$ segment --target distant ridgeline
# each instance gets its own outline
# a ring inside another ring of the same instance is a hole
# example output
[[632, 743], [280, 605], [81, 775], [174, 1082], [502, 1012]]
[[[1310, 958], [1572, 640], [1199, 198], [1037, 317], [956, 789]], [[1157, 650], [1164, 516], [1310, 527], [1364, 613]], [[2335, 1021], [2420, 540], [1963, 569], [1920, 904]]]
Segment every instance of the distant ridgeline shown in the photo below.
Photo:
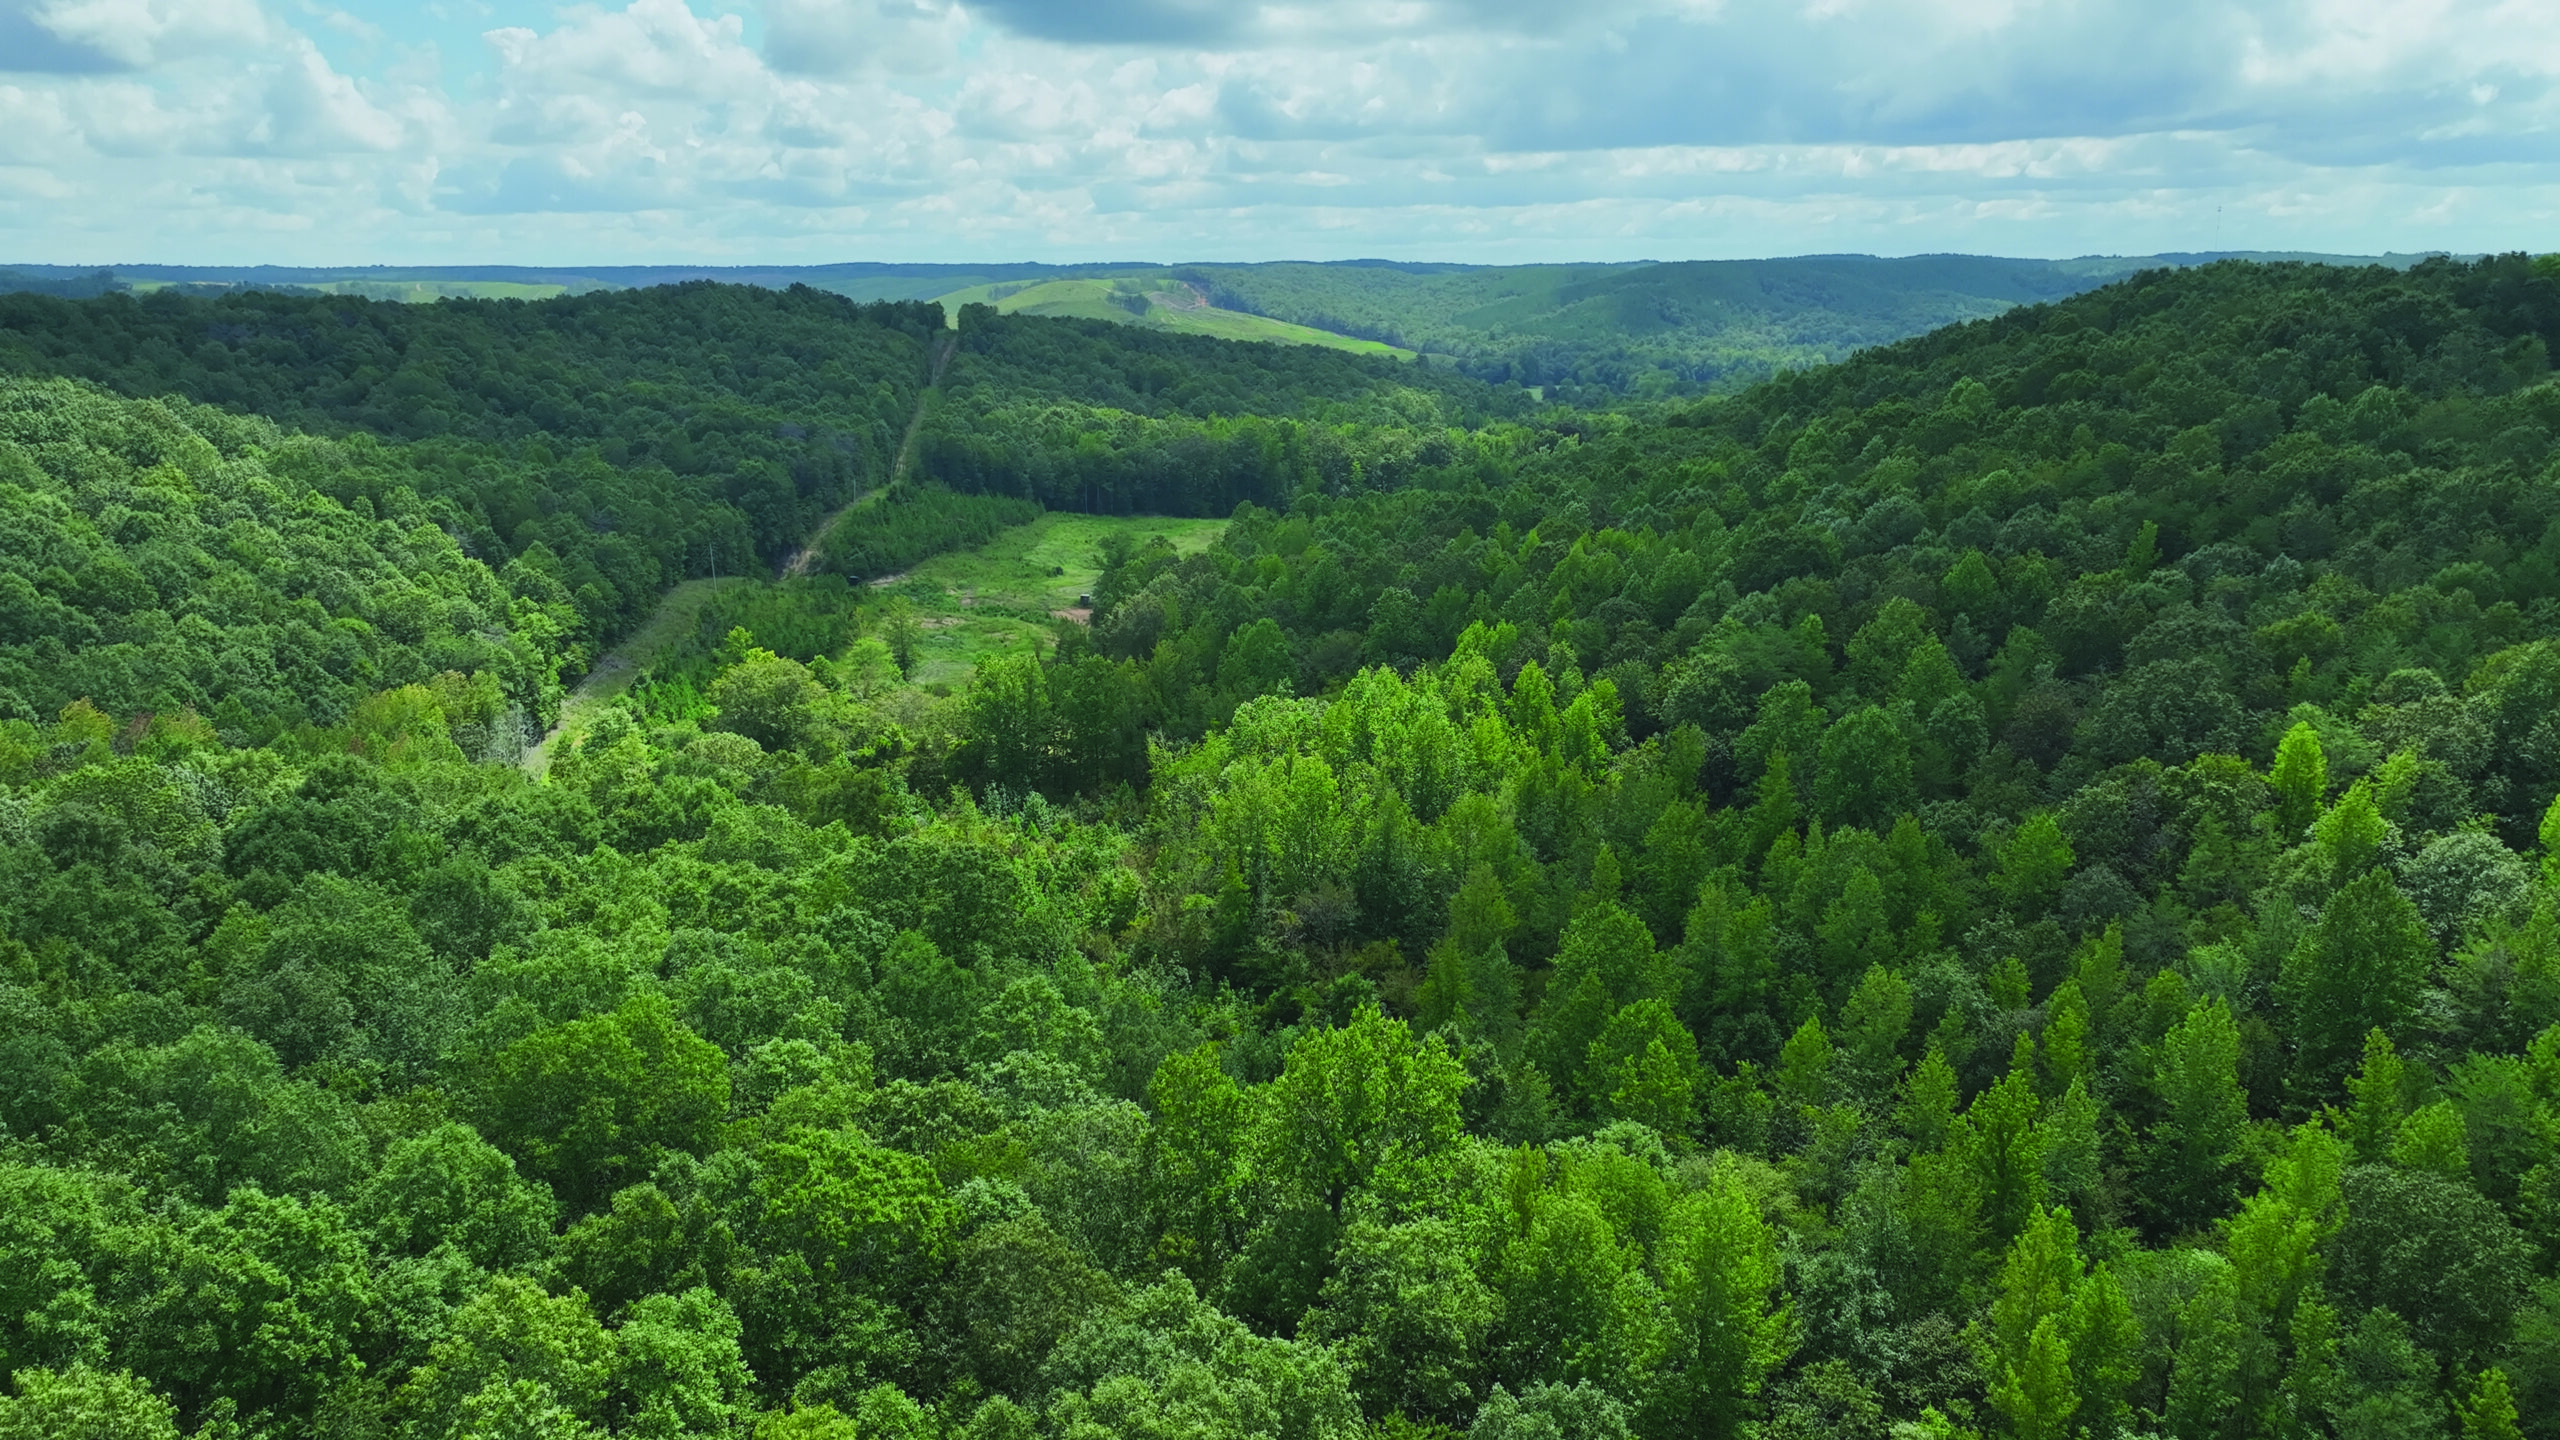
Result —
[[0, 267], [0, 294], [22, 293], [69, 298], [86, 298], [125, 291], [129, 287], [109, 270], [99, 270], [87, 273], [65, 270], [58, 273], [32, 273]]
[[[1841, 359], [1856, 349], [2080, 292], [2147, 268], [2191, 266], [2225, 258], [2409, 266], [2422, 256], [2345, 257], [2266, 252], [2219, 252], [2049, 261], [1949, 255], [1905, 257], [1819, 256], [1758, 260], [1497, 266], [1371, 261], [1249, 264], [929, 265], [858, 263], [796, 267], [350, 268], [119, 266], [115, 284], [211, 292], [226, 287], [291, 288], [396, 300], [544, 297], [703, 280], [771, 287], [804, 284], [864, 301], [939, 299], [951, 313], [968, 303], [1052, 318], [1083, 318], [1210, 337], [1318, 345], [1407, 358], [1420, 351], [1479, 379], [1545, 388], [1549, 399], [1728, 392], [1782, 370]], [[96, 283], [63, 267], [19, 267], [26, 286]], [[0, 292], [16, 286], [0, 271]]]

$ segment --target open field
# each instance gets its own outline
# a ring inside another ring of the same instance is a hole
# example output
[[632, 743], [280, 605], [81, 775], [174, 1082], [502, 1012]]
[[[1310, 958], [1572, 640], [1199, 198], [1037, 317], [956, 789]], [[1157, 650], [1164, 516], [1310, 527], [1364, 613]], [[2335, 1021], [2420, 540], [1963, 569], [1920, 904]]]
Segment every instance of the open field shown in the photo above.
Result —
[[[923, 635], [913, 682], [945, 694], [963, 688], [977, 665], [990, 656], [1052, 646], [1058, 612], [1071, 611], [1100, 577], [1100, 545], [1109, 534], [1127, 534], [1140, 544], [1161, 534], [1185, 555], [1206, 549], [1225, 528], [1226, 520], [1151, 516], [1110, 517], [1055, 512], [1004, 532], [977, 549], [939, 555], [869, 588], [882, 602], [900, 597], [912, 605]], [[610, 651], [568, 696], [549, 736], [521, 758], [526, 769], [539, 776], [548, 767], [551, 743], [558, 735], [577, 732], [630, 689], [639, 676], [695, 639], [705, 605], [720, 592], [763, 582], [733, 577], [687, 581], [670, 592], [646, 623]]]
[[1230, 340], [1316, 345], [1361, 354], [1411, 359], [1413, 351], [1294, 323], [1209, 306], [1194, 289], [1166, 274], [1107, 278], [1073, 278], [1030, 283], [1015, 281], [972, 286], [936, 297], [955, 322], [960, 306], [974, 303], [993, 304], [1001, 313], [1104, 320]]
[[1144, 289], [1157, 280], [1125, 278], [1078, 278], [1036, 282], [1008, 281], [966, 287], [936, 297], [956, 325], [959, 307], [969, 304], [988, 304], [1007, 314], [1110, 320], [1119, 323], [1131, 323], [1140, 317], [1135, 302], [1143, 297]]
[[1416, 352], [1383, 343], [1242, 312], [1208, 307], [1186, 310], [1170, 310], [1160, 307], [1150, 313], [1163, 317], [1165, 328], [1222, 339], [1319, 345], [1358, 354], [1387, 356], [1410, 361]]
[[926, 636], [914, 680], [921, 684], [959, 687], [986, 656], [1051, 644], [1054, 612], [1072, 609], [1100, 575], [1099, 546], [1107, 534], [1128, 534], [1139, 542], [1162, 534], [1186, 555], [1208, 548], [1227, 521], [1162, 517], [1106, 517], [1055, 512], [1002, 534], [982, 548], [934, 557], [882, 587], [913, 603]]

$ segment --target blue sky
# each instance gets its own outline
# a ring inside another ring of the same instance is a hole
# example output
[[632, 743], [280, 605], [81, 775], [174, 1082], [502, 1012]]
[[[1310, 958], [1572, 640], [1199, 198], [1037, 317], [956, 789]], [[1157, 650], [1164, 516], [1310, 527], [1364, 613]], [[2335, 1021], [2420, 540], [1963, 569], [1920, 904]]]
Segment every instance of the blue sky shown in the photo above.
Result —
[[2548, 0], [1573, 0], [980, 0], [622, 0], [566, 5], [489, 0], [334, 5], [322, 0], [0, 0], [0, 260], [70, 263], [756, 263], [849, 260], [1433, 258], [1491, 262], [1942, 251], [2036, 255], [2254, 248], [2338, 251], [2560, 249], [2560, 5]]

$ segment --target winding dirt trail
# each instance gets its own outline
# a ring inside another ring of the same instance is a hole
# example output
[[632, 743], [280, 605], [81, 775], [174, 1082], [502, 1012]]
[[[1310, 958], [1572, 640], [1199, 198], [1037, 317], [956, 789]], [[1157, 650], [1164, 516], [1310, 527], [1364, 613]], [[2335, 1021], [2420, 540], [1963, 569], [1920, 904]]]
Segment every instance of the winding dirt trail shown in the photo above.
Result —
[[[518, 764], [537, 778], [546, 773], [556, 741], [572, 724], [620, 696], [656, 656], [690, 634], [696, 617], [717, 589], [751, 582], [735, 578], [685, 581], [671, 589], [646, 621], [600, 659], [565, 698], [557, 721], [537, 743], [523, 752]], [[927, 379], [902, 436], [888, 483], [901, 479], [911, 461], [930, 400], [957, 346], [957, 333], [946, 333], [932, 342]], [[824, 518], [783, 567], [777, 580], [805, 575], [818, 557], [824, 538], [849, 510], [874, 498], [883, 486], [861, 495]]]

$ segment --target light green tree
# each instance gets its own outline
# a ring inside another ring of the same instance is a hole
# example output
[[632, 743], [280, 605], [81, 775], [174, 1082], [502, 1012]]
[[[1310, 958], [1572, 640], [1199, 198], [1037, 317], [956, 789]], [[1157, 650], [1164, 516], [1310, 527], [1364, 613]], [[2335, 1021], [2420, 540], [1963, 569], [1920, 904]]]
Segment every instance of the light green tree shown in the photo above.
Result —
[[2229, 1205], [2233, 1170], [2248, 1118], [2246, 1097], [2239, 1083], [2240, 1038], [2236, 1022], [2218, 997], [2192, 1009], [2161, 1041], [2152, 1082], [2162, 1113], [2152, 1132], [2153, 1193], [2170, 1228], [2190, 1228], [2220, 1216]]
[[2392, 1162], [2403, 1168], [2423, 1171], [2466, 1184], [2471, 1180], [2471, 1163], [2468, 1139], [2462, 1116], [2450, 1101], [2441, 1100], [2415, 1110], [2401, 1122], [2391, 1150]]
[[2102, 1261], [2073, 1289], [2068, 1327], [2070, 1361], [2079, 1402], [2076, 1413], [2080, 1424], [2101, 1440], [2127, 1432], [2133, 1419], [2129, 1396], [2142, 1377], [2146, 1342], [2142, 1327], [2111, 1267]]
[[2179, 1340], [2170, 1369], [2168, 1394], [2162, 1417], [2168, 1434], [2178, 1440], [2212, 1440], [2223, 1433], [2242, 1400], [2240, 1382], [2250, 1335], [2239, 1314], [2236, 1287], [2230, 1266], [2209, 1258], [2205, 1279], [2178, 1313]]
[[1831, 824], [1854, 824], [1881, 831], [1917, 800], [1911, 743], [1895, 713], [1871, 704], [1849, 712], [1824, 731], [1819, 745], [1814, 797], [1818, 811]]
[[628, 1307], [613, 1335], [615, 1348], [606, 1411], [612, 1434], [654, 1440], [673, 1440], [738, 1433], [750, 1416], [751, 1377], [740, 1353], [741, 1323], [727, 1302], [706, 1288], [697, 1287], [678, 1294], [651, 1294]]
[[2287, 843], [2298, 838], [2319, 814], [2328, 789], [2327, 758], [2317, 731], [2306, 721], [2293, 724], [2279, 744], [2270, 778], [2276, 801], [2275, 815], [2280, 838]]
[[714, 1146], [730, 1103], [727, 1057], [680, 1022], [665, 999], [653, 992], [636, 995], [613, 1013], [542, 1028], [497, 1052], [469, 1079], [471, 1112], [483, 1132], [531, 1175], [551, 1182], [578, 1209], [643, 1176], [671, 1152], [701, 1155]]
[[1697, 1128], [1699, 1098], [1707, 1080], [1693, 1036], [1679, 1022], [1667, 1001], [1649, 998], [1622, 1008], [1592, 1043], [1583, 1071], [1594, 1092], [1589, 1099], [1593, 1112], [1605, 1118], [1638, 1121], [1665, 1135], [1687, 1136]]
[[413, 1372], [394, 1399], [394, 1412], [414, 1435], [447, 1440], [490, 1434], [565, 1436], [597, 1434], [614, 1368], [614, 1339], [594, 1319], [582, 1294], [551, 1297], [525, 1279], [500, 1275], [456, 1311], [425, 1363]]
[[1411, 1194], [1430, 1183], [1438, 1165], [1464, 1132], [1458, 1102], [1467, 1080], [1465, 1068], [1437, 1034], [1416, 1039], [1404, 1022], [1367, 1004], [1342, 1028], [1307, 1032], [1295, 1042], [1277, 1079], [1253, 1092], [1255, 1118], [1250, 1150], [1254, 1170], [1280, 1205], [1314, 1205], [1338, 1217], [1353, 1194], [1374, 1188], [1389, 1196]]
[[830, 696], [804, 665], [759, 648], [751, 651], [711, 683], [707, 697], [719, 710], [716, 727], [749, 737], [768, 751], [792, 750], [813, 737], [825, 714]]
[[2013, 1067], [2009, 1074], [1976, 1097], [1965, 1112], [1957, 1144], [1982, 1196], [1982, 1212], [1992, 1244], [2005, 1246], [2023, 1232], [2044, 1204], [2046, 1189], [2044, 1169], [2045, 1138], [2036, 1122], [2041, 1108], [2028, 1071]]
[[2457, 1399], [2456, 1406], [2463, 1440], [2522, 1440], [2518, 1413], [2505, 1372], [2495, 1366], [2481, 1372], [2470, 1395]]
[[1616, 1012], [1642, 999], [1669, 998], [1670, 970], [1641, 919], [1613, 901], [1601, 900], [1584, 907], [1566, 927], [1543, 1000], [1528, 1033], [1528, 1052], [1562, 1093], [1585, 1107], [1601, 1089], [1585, 1071], [1593, 1045]]
[[2370, 869], [2389, 831], [2369, 780], [2360, 777], [2336, 803], [2321, 814], [2312, 826], [2313, 837], [2331, 884], [2343, 884]]
[[1736, 1173], [1728, 1167], [1720, 1176], [1676, 1205], [1663, 1242], [1665, 1289], [1671, 1320], [1667, 1366], [1671, 1376], [1660, 1398], [1671, 1414], [1686, 1416], [1702, 1435], [1738, 1435], [1749, 1404], [1794, 1347], [1794, 1317], [1780, 1296], [1781, 1264], [1776, 1237]]
[[1215, 1046], [1204, 1044], [1194, 1050], [1169, 1056], [1159, 1065], [1147, 1092], [1156, 1119], [1149, 1136], [1144, 1185], [1160, 1259], [1204, 1283], [1219, 1274], [1242, 1240], [1251, 1114], [1244, 1090], [1220, 1067]]
[[1324, 1284], [1322, 1305], [1309, 1313], [1307, 1335], [1337, 1348], [1366, 1407], [1373, 1413], [1402, 1413], [1417, 1419], [1456, 1421], [1471, 1413], [1483, 1392], [1483, 1349], [1500, 1314], [1500, 1300], [1480, 1274], [1484, 1260], [1462, 1224], [1436, 1217], [1393, 1226], [1365, 1216], [1353, 1222], [1335, 1251], [1335, 1268]]
[[140, 1379], [127, 1372], [110, 1372], [78, 1366], [59, 1372], [41, 1368], [21, 1369], [12, 1377], [16, 1395], [0, 1399], [0, 1440], [179, 1440], [173, 1407]]
[[2361, 1070], [2345, 1084], [2351, 1103], [2341, 1120], [2340, 1133], [2358, 1158], [2368, 1163], [2381, 1163], [2389, 1159], [2406, 1109], [2405, 1067], [2388, 1035], [2377, 1026], [2365, 1035]]
[[2004, 901], [2032, 918], [2039, 915], [2059, 892], [2076, 857], [2052, 812], [2039, 811], [2027, 816], [1998, 848], [1992, 884]]

